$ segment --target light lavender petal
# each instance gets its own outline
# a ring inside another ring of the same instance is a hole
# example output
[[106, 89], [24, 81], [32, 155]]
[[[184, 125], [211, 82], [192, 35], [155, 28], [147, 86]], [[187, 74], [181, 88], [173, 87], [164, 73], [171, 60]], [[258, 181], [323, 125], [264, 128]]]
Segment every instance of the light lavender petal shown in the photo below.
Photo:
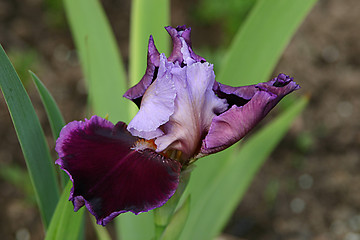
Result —
[[173, 68], [173, 64], [168, 62], [164, 54], [161, 54], [160, 61], [160, 66], [158, 72], [157, 78], [147, 89], [142, 99], [139, 111], [129, 124], [127, 129], [132, 135], [147, 139], [153, 139], [162, 135], [163, 135], [163, 131], [159, 127], [169, 121], [170, 116], [175, 112], [175, 99], [176, 95], [175, 84], [170, 70]]
[[160, 60], [160, 54], [157, 49], [154, 43], [153, 37], [151, 35], [149, 39], [148, 49], [147, 62], [147, 66], [145, 74], [142, 78], [140, 82], [131, 88], [127, 90], [127, 92], [122, 96], [128, 99], [133, 101], [139, 108], [140, 106], [141, 100], [146, 90], [156, 78], [157, 76], [157, 71], [159, 66]]

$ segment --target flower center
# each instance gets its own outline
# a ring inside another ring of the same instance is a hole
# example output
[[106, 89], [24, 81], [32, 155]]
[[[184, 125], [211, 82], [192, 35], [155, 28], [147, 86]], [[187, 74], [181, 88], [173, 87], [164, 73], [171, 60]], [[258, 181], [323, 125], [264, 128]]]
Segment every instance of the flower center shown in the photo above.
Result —
[[138, 139], [140, 140], [136, 141], [134, 145], [131, 149], [137, 151], [141, 151], [146, 149], [150, 149], [155, 151], [157, 147], [156, 146], [154, 139], [147, 140], [143, 139]]

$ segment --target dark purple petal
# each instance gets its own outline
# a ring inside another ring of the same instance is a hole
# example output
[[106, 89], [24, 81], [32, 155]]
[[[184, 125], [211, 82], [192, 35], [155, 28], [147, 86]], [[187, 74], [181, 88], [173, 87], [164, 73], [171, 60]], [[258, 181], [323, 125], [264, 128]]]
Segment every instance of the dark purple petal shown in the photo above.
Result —
[[139, 83], [127, 90], [127, 92], [122, 96], [128, 99], [133, 101], [139, 107], [140, 107], [141, 99], [147, 89], [155, 79], [157, 76], [157, 71], [159, 66], [160, 60], [160, 55], [154, 43], [153, 37], [151, 36], [150, 35], [148, 47], [147, 64], [147, 68], [145, 74]]
[[90, 120], [83, 122], [75, 121], [66, 125], [62, 130], [56, 144], [56, 150], [60, 156], [56, 162], [62, 169], [68, 173], [74, 185], [71, 191], [69, 200], [73, 202], [75, 212], [85, 204], [88, 209], [96, 218], [98, 224], [105, 225], [120, 213], [130, 211], [136, 214], [147, 211], [161, 206], [173, 195], [178, 185], [181, 166], [179, 162], [165, 157], [142, 145], [138, 138], [131, 135], [126, 129], [126, 123], [120, 122], [115, 125], [108, 121], [94, 115]]
[[258, 90], [254, 85], [245, 86], [237, 87], [228, 86], [217, 82], [215, 82], [213, 88], [213, 90], [218, 97], [226, 100], [229, 105], [229, 108], [234, 105], [239, 106], [237, 107], [242, 106], [249, 102]]
[[284, 74], [279, 74], [279, 76], [268, 82], [262, 83], [255, 85], [240, 87], [232, 87], [216, 83], [214, 84], [213, 91], [221, 98], [225, 98], [229, 105], [229, 109], [223, 113], [213, 118], [209, 131], [202, 143], [200, 154], [205, 155], [220, 151], [228, 147], [241, 139], [264, 118], [273, 107], [286, 95], [299, 88], [299, 86], [288, 76]]

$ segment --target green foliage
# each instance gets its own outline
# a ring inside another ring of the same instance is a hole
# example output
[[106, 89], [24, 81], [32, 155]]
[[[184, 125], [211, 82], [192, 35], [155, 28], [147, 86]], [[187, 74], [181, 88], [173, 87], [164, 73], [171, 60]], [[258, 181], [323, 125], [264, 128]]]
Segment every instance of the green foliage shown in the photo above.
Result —
[[191, 211], [181, 239], [214, 239], [221, 231], [248, 187], [256, 173], [267, 157], [277, 145], [285, 134], [295, 118], [304, 108], [307, 102], [307, 98], [302, 98], [297, 103], [282, 114], [278, 118], [248, 139], [245, 142], [240, 149], [236, 147], [232, 148], [232, 151], [222, 152], [221, 155], [215, 155], [199, 161], [198, 166], [191, 176], [188, 188], [188, 192], [196, 201], [191, 201]]
[[96, 219], [94, 218], [92, 218], [92, 224], [93, 226], [98, 240], [111, 240], [110, 234], [108, 232], [104, 227], [99, 225], [96, 223]]
[[125, 121], [129, 120], [128, 111], [128, 104], [122, 95], [127, 90], [127, 84], [125, 71], [115, 39], [102, 7], [98, 0], [64, 0], [65, 8], [70, 25], [83, 68], [83, 72], [85, 76], [88, 86], [89, 100], [94, 114], [101, 116], [109, 115], [109, 120], [118, 121]]
[[190, 170], [184, 171], [181, 175], [179, 184], [177, 189], [173, 196], [161, 207], [153, 210], [154, 214], [155, 234], [156, 239], [167, 239], [171, 236], [175, 238], [174, 234], [179, 237], [185, 224], [185, 221], [190, 213], [188, 212], [190, 205], [190, 195], [186, 200], [184, 204], [180, 204], [179, 210], [175, 211], [184, 192], [186, 188], [190, 178]]
[[193, 11], [193, 17], [199, 22], [203, 24], [216, 24], [220, 25], [227, 32], [226, 37], [232, 38], [241, 24], [242, 24], [246, 17], [248, 13], [256, 2], [256, 0], [228, 0], [224, 1], [212, 0], [201, 0], [198, 5], [196, 5]]
[[46, 111], [54, 138], [55, 140], [57, 139], [62, 128], [65, 124], [65, 122], [57, 105], [54, 99], [40, 80], [33, 72], [29, 71], [32, 78], [37, 88]]
[[223, 62], [217, 76], [217, 80], [225, 84], [230, 84], [236, 82], [237, 85], [246, 85], [264, 81], [268, 79], [279, 59], [283, 51], [299, 25], [317, 0], [258, 0], [252, 10], [248, 17], [237, 33], [230, 47], [224, 57]]
[[[33, 72], [29, 71], [32, 78], [36, 86], [41, 98], [43, 104], [47, 114], [51, 128], [54, 140], [55, 142], [59, 135], [61, 130], [65, 124], [64, 120], [60, 111], [54, 99], [44, 85], [40, 80]], [[61, 183], [61, 184], [63, 188], [69, 179], [68, 175], [63, 171], [59, 169], [58, 170], [62, 172], [60, 173]]]
[[171, 219], [170, 223], [168, 225], [162, 235], [160, 239], [163, 240], [169, 240], [178, 239], [180, 236], [190, 213], [190, 205], [191, 199], [189, 195], [181, 206], [175, 213]]
[[72, 203], [68, 201], [70, 191], [72, 187], [72, 183], [73, 182], [69, 181], [64, 190], [62, 194], [51, 222], [48, 230], [46, 234], [45, 240], [75, 240], [79, 239], [80, 233], [82, 227], [84, 208], [80, 209], [78, 212], [74, 212]]
[[51, 218], [56, 206], [59, 196], [59, 191], [55, 176], [54, 163], [50, 156], [49, 149], [47, 145], [43, 131], [30, 100], [21, 82], [2, 47], [0, 47], [0, 87], [3, 93], [16, 131], [23, 153], [29, 172], [30, 178], [34, 188], [37, 201], [45, 228], [49, 225]]
[[[130, 49], [129, 70], [130, 86], [134, 85], [141, 79], [145, 72], [147, 64], [147, 48], [150, 35], [152, 35], [159, 51], [160, 52], [169, 53], [170, 43], [168, 35], [164, 28], [166, 26], [170, 25], [170, 4], [168, 0], [133, 0], [132, 3], [131, 13], [130, 40]], [[130, 114], [132, 118], [136, 114], [137, 108], [132, 104], [131, 110]]]

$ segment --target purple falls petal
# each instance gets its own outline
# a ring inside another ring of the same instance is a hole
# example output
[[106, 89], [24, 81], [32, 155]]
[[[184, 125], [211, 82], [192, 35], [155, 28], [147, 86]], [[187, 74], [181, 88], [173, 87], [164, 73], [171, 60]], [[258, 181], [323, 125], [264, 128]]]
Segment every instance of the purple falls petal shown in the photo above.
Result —
[[69, 200], [73, 202], [75, 212], [84, 205], [96, 218], [98, 224], [105, 225], [120, 213], [130, 211], [136, 214], [147, 211], [161, 206], [173, 195], [178, 185], [181, 166], [178, 161], [166, 158], [150, 149], [142, 147], [134, 150], [134, 145], [139, 139], [131, 135], [126, 129], [126, 124], [121, 122], [115, 125], [108, 121], [94, 115], [90, 120], [84, 122], [76, 121], [67, 124], [62, 130], [56, 144], [56, 150], [60, 156], [56, 162], [70, 177], [74, 185], [71, 191]]
[[299, 88], [299, 86], [288, 76], [284, 74], [279, 74], [279, 76], [268, 82], [237, 88], [215, 83], [213, 89], [216, 94], [221, 98], [225, 98], [231, 107], [223, 113], [213, 118], [209, 131], [202, 143], [200, 155], [206, 155], [220, 151], [228, 147], [241, 139], [264, 118], [273, 107], [286, 95]]

